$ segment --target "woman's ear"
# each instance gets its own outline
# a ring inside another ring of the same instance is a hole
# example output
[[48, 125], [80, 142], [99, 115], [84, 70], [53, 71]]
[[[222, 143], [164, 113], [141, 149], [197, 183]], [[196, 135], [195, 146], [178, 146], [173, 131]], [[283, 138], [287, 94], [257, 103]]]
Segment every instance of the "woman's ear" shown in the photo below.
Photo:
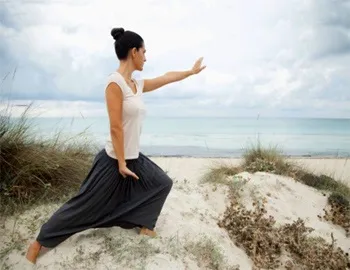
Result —
[[131, 54], [132, 58], [134, 58], [136, 56], [137, 50], [135, 47], [133, 49], [132, 47]]

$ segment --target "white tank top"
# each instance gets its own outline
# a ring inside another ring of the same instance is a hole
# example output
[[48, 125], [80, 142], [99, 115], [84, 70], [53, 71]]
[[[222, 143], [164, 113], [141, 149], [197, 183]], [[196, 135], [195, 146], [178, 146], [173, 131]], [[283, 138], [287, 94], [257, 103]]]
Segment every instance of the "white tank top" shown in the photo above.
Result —
[[[112, 82], [117, 83], [121, 89], [123, 93], [123, 112], [122, 119], [123, 123], [124, 143], [124, 159], [134, 159], [138, 158], [140, 150], [140, 138], [142, 127], [142, 123], [145, 116], [146, 112], [145, 106], [142, 98], [144, 82], [143, 80], [137, 80], [133, 79], [136, 85], [137, 91], [135, 95], [132, 90], [128, 85], [125, 80], [120, 73], [114, 72], [108, 76], [107, 85]], [[117, 159], [117, 157], [112, 144], [111, 134], [109, 133], [105, 147], [107, 153], [111, 158]]]

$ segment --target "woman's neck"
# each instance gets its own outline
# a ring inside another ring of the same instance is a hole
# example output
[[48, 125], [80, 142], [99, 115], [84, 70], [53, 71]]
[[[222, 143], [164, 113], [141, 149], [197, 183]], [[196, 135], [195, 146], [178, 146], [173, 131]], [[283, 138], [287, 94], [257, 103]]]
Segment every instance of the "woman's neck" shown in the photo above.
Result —
[[127, 61], [123, 62], [121, 62], [119, 67], [117, 71], [127, 80], [130, 81], [132, 77], [132, 73], [133, 73], [135, 69], [134, 70], [133, 64]]

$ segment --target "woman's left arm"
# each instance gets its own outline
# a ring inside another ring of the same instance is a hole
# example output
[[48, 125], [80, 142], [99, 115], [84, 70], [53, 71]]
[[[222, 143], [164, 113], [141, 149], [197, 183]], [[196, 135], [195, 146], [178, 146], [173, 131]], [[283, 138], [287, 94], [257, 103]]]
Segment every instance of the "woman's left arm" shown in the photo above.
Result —
[[180, 81], [192, 75], [197, 74], [203, 70], [206, 66], [202, 66], [202, 62], [203, 58], [201, 56], [195, 63], [191, 70], [185, 71], [174, 71], [168, 72], [161, 76], [151, 79], [145, 79], [144, 81], [144, 85], [143, 92], [149, 92], [157, 89], [167, 84], [175, 82]]

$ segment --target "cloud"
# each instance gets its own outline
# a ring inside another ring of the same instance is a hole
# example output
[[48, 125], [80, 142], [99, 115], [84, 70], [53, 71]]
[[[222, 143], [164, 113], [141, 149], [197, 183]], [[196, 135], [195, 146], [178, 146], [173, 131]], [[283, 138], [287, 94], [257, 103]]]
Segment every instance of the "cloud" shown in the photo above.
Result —
[[[190, 68], [197, 57], [203, 56], [207, 69], [201, 74], [144, 96], [152, 115], [203, 115], [242, 116], [260, 113], [267, 116], [285, 115], [290, 116], [309, 116], [350, 117], [349, 95], [350, 53], [350, 1], [303, 0], [284, 1], [270, 0], [265, 2], [257, 1], [226, 1], [202, 0], [169, 2], [156, 0], [132, 1], [106, 1], [102, 4], [96, 0], [68, 1], [28, 1], [7, 1], [0, 9], [0, 74], [2, 78], [16, 69], [15, 79], [9, 76], [2, 86], [1, 94], [14, 100], [37, 100], [45, 104], [46, 115], [58, 114], [62, 101], [73, 106], [90, 102], [93, 107], [103, 103], [106, 76], [117, 68], [118, 64], [114, 53], [113, 42], [110, 32], [111, 28], [120, 26], [141, 33], [146, 43], [148, 60], [143, 73], [134, 76], [147, 78], [157, 76], [171, 70], [181, 70]], [[101, 114], [103, 110], [92, 110], [95, 114]], [[57, 106], [52, 114], [48, 108]]]

